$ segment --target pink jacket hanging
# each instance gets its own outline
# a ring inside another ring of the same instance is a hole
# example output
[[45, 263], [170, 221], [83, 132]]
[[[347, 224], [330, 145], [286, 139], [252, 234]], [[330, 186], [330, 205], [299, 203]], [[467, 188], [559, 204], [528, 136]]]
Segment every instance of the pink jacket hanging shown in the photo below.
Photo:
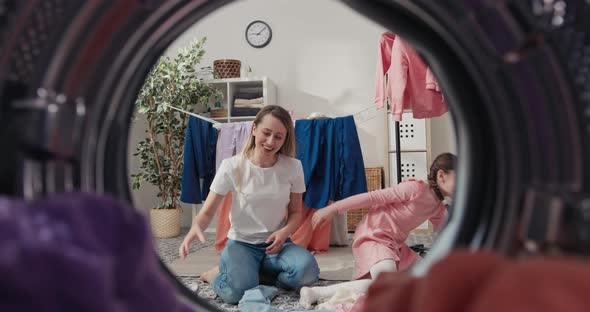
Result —
[[430, 90], [434, 90], [435, 91], [440, 92], [440, 88], [436, 79], [429, 67], [427, 67], [426, 76], [426, 88]]
[[391, 65], [388, 72], [391, 89], [391, 104], [393, 119], [400, 122], [402, 114], [405, 109], [411, 109], [413, 113], [413, 118], [430, 118], [439, 116], [448, 111], [448, 109], [439, 90], [437, 81], [421, 58], [413, 48], [399, 37], [397, 37], [393, 44], [391, 55]]
[[385, 86], [385, 81], [384, 77], [390, 68], [391, 60], [391, 55], [393, 43], [395, 38], [395, 34], [388, 32], [386, 32], [381, 35], [378, 52], [377, 58], [376, 79], [375, 104], [377, 108], [383, 108], [385, 105], [385, 100], [390, 93], [391, 89]]

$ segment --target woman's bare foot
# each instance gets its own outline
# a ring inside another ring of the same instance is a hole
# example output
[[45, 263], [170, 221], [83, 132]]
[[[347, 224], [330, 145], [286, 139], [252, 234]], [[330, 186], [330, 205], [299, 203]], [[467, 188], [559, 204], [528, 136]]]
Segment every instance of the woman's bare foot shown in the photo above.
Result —
[[219, 266], [216, 266], [205, 272], [200, 275], [200, 279], [205, 282], [209, 283], [213, 282], [212, 281], [219, 271]]

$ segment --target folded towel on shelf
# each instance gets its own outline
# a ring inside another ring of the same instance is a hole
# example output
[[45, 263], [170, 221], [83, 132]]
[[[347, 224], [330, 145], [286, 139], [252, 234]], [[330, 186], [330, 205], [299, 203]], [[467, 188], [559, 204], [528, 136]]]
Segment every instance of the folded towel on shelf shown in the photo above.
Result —
[[263, 102], [263, 98], [261, 97], [253, 99], [248, 99], [236, 98], [234, 101], [234, 106], [244, 105], [257, 104], [262, 104]]
[[234, 98], [239, 99], [254, 99], [263, 97], [263, 95], [262, 91], [256, 92], [250, 92], [241, 91], [234, 93]]
[[259, 112], [261, 108], [245, 108], [233, 107], [231, 111], [231, 115], [235, 117], [255, 116]]
[[239, 108], [261, 108], [265, 105], [261, 104], [234, 104], [234, 107]]

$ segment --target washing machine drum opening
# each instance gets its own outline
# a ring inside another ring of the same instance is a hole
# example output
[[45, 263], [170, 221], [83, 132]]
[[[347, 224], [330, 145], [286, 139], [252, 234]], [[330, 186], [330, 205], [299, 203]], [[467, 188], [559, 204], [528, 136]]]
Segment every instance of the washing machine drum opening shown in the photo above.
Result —
[[[495, 250], [508, 255], [554, 251], [577, 254], [588, 254], [590, 243], [590, 198], [588, 194], [590, 171], [584, 167], [589, 155], [590, 63], [590, 4], [583, 0], [559, 1], [432, 1], [392, 2], [348, 0], [343, 3], [407, 40], [422, 56], [437, 76], [454, 121], [459, 151], [459, 165], [452, 217], [429, 254], [413, 271], [420, 275], [436, 260], [458, 247]], [[171, 42], [197, 21], [231, 1], [5, 1], [0, 3], [0, 134], [3, 146], [0, 167], [0, 190], [4, 195], [29, 200], [74, 190], [109, 195], [131, 202], [127, 165], [127, 145], [135, 100], [147, 74]], [[206, 309], [212, 308], [193, 298]]]

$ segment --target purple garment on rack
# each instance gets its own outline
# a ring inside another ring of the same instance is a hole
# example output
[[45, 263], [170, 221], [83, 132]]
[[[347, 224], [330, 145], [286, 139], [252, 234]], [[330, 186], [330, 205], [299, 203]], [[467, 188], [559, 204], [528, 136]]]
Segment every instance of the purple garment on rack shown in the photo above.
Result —
[[72, 193], [32, 202], [0, 197], [0, 291], [3, 295], [0, 301], [0, 311], [191, 311], [190, 307], [177, 298], [175, 288], [160, 270], [151, 234], [143, 216], [133, 208], [115, 200], [91, 195]]
[[218, 169], [222, 160], [229, 158], [241, 152], [241, 151], [246, 143], [252, 128], [252, 121], [244, 121], [246, 122], [225, 123], [221, 125], [220, 136], [217, 148], [216, 169]]

